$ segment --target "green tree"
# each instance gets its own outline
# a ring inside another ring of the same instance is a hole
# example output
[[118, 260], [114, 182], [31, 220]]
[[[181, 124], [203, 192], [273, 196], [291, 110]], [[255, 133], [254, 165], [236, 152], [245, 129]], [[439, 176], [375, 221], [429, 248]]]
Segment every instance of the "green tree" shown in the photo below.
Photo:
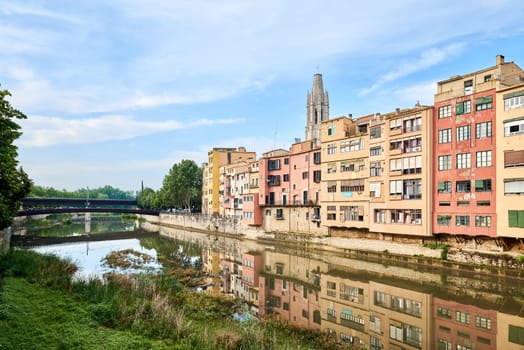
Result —
[[145, 187], [142, 191], [138, 193], [137, 198], [138, 206], [141, 208], [147, 209], [151, 209], [157, 207], [158, 207], [157, 199], [157, 195], [155, 191], [149, 187]]
[[18, 148], [14, 145], [14, 141], [21, 136], [20, 127], [13, 119], [25, 119], [26, 117], [23, 113], [18, 110], [13, 108], [6, 97], [11, 95], [9, 91], [5, 90], [0, 90], [0, 230], [11, 225], [13, 218], [20, 207], [20, 199], [26, 196], [30, 191], [32, 183], [28, 176], [18, 164], [17, 158], [18, 154]]
[[181, 162], [173, 165], [169, 172], [165, 177], [163, 181], [163, 185], [158, 194], [163, 207], [179, 207], [189, 209], [200, 207], [201, 200], [202, 176], [202, 170], [193, 160], [182, 160]]

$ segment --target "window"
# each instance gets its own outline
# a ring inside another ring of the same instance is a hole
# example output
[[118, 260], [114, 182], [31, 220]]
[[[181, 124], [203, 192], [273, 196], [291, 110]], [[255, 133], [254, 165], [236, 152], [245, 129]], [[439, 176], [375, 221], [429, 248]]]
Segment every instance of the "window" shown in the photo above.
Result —
[[381, 318], [376, 316], [372, 316], [374, 315], [370, 316], [370, 330], [375, 332], [380, 333], [382, 332], [381, 325]]
[[524, 228], [524, 210], [508, 210], [509, 227], [517, 227]]
[[439, 156], [438, 159], [438, 170], [450, 170], [452, 167], [452, 159], [451, 155], [447, 155], [443, 156]]
[[420, 209], [390, 209], [390, 222], [397, 224], [416, 224], [421, 225], [422, 213]]
[[413, 132], [418, 131], [422, 129], [422, 118], [419, 116], [414, 118], [408, 119], [403, 121], [403, 124], [404, 132]]
[[341, 181], [340, 191], [343, 192], [363, 192], [365, 187], [364, 183], [364, 179], [357, 179], [355, 180], [345, 180]]
[[456, 184], [456, 192], [465, 193], [467, 192], [471, 192], [471, 183], [468, 179], [467, 181], [457, 181]]
[[392, 181], [390, 181], [390, 195], [402, 195], [403, 180], [394, 180]]
[[414, 179], [412, 180], [404, 180], [404, 184], [403, 198], [406, 199], [421, 199], [422, 197], [422, 180], [420, 179]]
[[437, 309], [437, 313], [438, 317], [441, 317], [446, 318], [449, 320], [451, 320], [451, 310], [449, 309], [444, 308], [439, 306]]
[[483, 167], [487, 167], [492, 166], [492, 151], [490, 150], [488, 151], [484, 151], [476, 152], [476, 164], [477, 168]]
[[321, 170], [315, 170], [314, 172], [313, 170], [313, 175], [314, 179], [313, 179], [315, 183], [320, 183], [321, 181]]
[[470, 220], [469, 216], [467, 215], [457, 215], [456, 218], [456, 226], [469, 226]]
[[489, 122], [477, 123], [476, 126], [476, 138], [478, 139], [482, 138], [491, 137], [492, 135], [492, 123], [490, 120]]
[[437, 215], [437, 224], [440, 226], [450, 226], [451, 224], [451, 216], [449, 215]]
[[280, 160], [278, 159], [274, 160], [268, 160], [268, 170], [276, 170], [280, 169]]
[[336, 144], [328, 144], [327, 149], [327, 154], [330, 155], [336, 154]]
[[451, 193], [452, 191], [452, 182], [450, 181], [439, 181], [438, 184], [438, 193]]
[[458, 322], [465, 324], [470, 324], [470, 315], [469, 313], [465, 313], [460, 311], [456, 311], [456, 316], [455, 320]]
[[381, 176], [382, 172], [381, 163], [379, 162], [371, 162], [370, 165], [370, 177], [372, 177]]
[[475, 216], [475, 227], [491, 227], [491, 216]]
[[442, 339], [438, 339], [438, 350], [452, 350], [452, 343], [449, 341]]
[[519, 167], [524, 166], [524, 150], [520, 150], [518, 151], [508, 151], [504, 152], [504, 166], [505, 168], [510, 167]]
[[[504, 135], [505, 137], [512, 136], [524, 133], [524, 118], [520, 118], [516, 120], [506, 121], [504, 121]], [[524, 100], [524, 95], [523, 98]]]
[[340, 206], [340, 219], [343, 221], [354, 221], [363, 222], [364, 220], [364, 207], [362, 206]]
[[451, 117], [452, 113], [452, 106], [450, 105], [446, 105], [448, 106], [443, 106], [438, 108], [438, 117], [439, 119]]
[[302, 179], [307, 179], [308, 177], [308, 172], [306, 171], [304, 172], [302, 172]]
[[403, 331], [402, 327], [399, 327], [394, 325], [390, 325], [390, 338], [401, 342], [403, 341]]
[[284, 163], [285, 165], [289, 165], [289, 158], [284, 158]]
[[336, 133], [336, 125], [332, 125], [327, 128], [327, 134], [328, 136], [335, 135]]
[[285, 182], [289, 182], [289, 174], [283, 174], [283, 181]]
[[464, 126], [461, 126], [457, 127], [457, 141], [462, 141], [471, 139], [470, 138], [470, 126], [468, 125]]
[[419, 152], [421, 151], [422, 147], [422, 139], [419, 135], [419, 137], [415, 137], [403, 140], [403, 145], [402, 147], [404, 151], [404, 153]]
[[505, 195], [512, 194], [518, 194], [516, 195], [524, 194], [524, 179], [513, 179], [509, 180], [505, 180], [504, 183], [504, 193]]
[[468, 201], [458, 201], [457, 204], [457, 206], [461, 207], [465, 206], [469, 206], [470, 202]]
[[370, 137], [371, 139], [380, 138], [381, 136], [381, 127], [379, 126], [375, 126], [377, 127], [371, 127], [370, 130]]
[[478, 192], [491, 192], [492, 179], [486, 179], [484, 180], [475, 180], [475, 191]]
[[329, 193], [333, 193], [337, 192], [337, 186], [336, 182], [332, 181], [328, 182], [327, 186], [327, 192]]
[[382, 150], [381, 146], [377, 146], [375, 147], [371, 147], [370, 150], [370, 156], [377, 156], [381, 154], [381, 150]]
[[480, 111], [485, 110], [492, 109], [492, 96], [484, 96], [486, 97], [477, 98], [476, 101], [476, 111]]
[[509, 324], [508, 329], [508, 341], [515, 344], [524, 345], [524, 327], [517, 326]]
[[457, 169], [462, 169], [471, 168], [471, 154], [469, 153], [462, 153], [456, 155]]
[[458, 102], [456, 105], [456, 115], [460, 115], [464, 114], [471, 113], [471, 100], [466, 100], [468, 101]]
[[524, 90], [515, 92], [503, 95], [504, 101], [504, 110], [508, 110], [518, 108], [524, 107]]
[[280, 185], [280, 175], [269, 175], [268, 178], [268, 185], [271, 186], [276, 186]]
[[449, 143], [451, 142], [452, 132], [451, 128], [446, 129], [438, 130], [438, 143], [440, 144]]
[[464, 95], [469, 95], [473, 93], [473, 80], [472, 79], [464, 81]]
[[477, 201], [477, 206], [490, 206], [490, 201], [488, 200], [486, 201]]
[[340, 145], [340, 152], [344, 153], [346, 152], [350, 152], [362, 150], [364, 149], [365, 143], [364, 138], [356, 138], [358, 139], [354, 139], [347, 141], [341, 142]]
[[284, 209], [278, 208], [277, 207], [275, 215], [277, 219], [283, 219], [283, 210]]
[[402, 127], [402, 120], [400, 119], [396, 119], [394, 120], [390, 120], [390, 130], [394, 130], [401, 129]]
[[384, 209], [374, 209], [374, 222], [377, 223], [386, 223], [386, 210]]
[[314, 159], [314, 164], [321, 164], [321, 152], [315, 152], [313, 153]]

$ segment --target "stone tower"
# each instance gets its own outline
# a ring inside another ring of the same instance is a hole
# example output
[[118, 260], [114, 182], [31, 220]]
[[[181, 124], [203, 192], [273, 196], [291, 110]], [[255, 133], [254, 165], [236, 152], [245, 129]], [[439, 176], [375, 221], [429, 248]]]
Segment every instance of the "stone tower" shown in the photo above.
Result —
[[305, 140], [313, 140], [320, 147], [320, 125], [322, 121], [329, 119], [329, 102], [328, 93], [323, 86], [322, 75], [317, 73], [314, 76], [313, 84], [311, 92], [308, 91], [307, 102], [307, 118], [305, 130]]

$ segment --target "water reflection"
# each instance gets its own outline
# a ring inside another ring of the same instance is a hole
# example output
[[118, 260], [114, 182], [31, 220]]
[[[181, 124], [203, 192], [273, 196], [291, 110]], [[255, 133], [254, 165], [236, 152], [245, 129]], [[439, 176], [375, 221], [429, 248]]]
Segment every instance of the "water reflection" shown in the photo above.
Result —
[[83, 252], [74, 255], [75, 259], [86, 259], [78, 262], [86, 273], [104, 272], [95, 264], [111, 250], [131, 248], [157, 257], [184, 254], [181, 264], [203, 269], [209, 277], [206, 292], [244, 299], [250, 306], [250, 312], [261, 318], [275, 318], [296, 326], [327, 332], [339, 342], [349, 344], [356, 348], [377, 349], [474, 349], [478, 350], [497, 349], [524, 349], [524, 280], [484, 275], [447, 269], [436, 269], [429, 266], [410, 266], [404, 263], [384, 262], [351, 258], [342, 253], [307, 250], [298, 243], [284, 245], [221, 237], [170, 228], [160, 227], [160, 234], [171, 239], [146, 238], [116, 241], [90, 243], [87, 255], [85, 243], [68, 245], [62, 249], [72, 252], [76, 249]]
[[341, 255], [308, 251], [299, 246], [286, 246], [262, 245], [254, 242], [208, 236], [169, 228], [161, 228], [160, 233], [175, 238], [201, 244], [204, 267], [210, 275], [220, 276], [220, 287], [211, 291], [242, 298], [251, 304], [251, 312], [262, 318], [273, 318], [285, 321], [292, 325], [325, 331], [342, 343], [351, 344], [354, 348], [379, 349], [478, 349], [524, 349], [524, 309], [523, 280], [492, 277], [464, 272], [408, 267], [404, 264], [390, 265], [348, 258]]
[[[139, 271], [159, 271], [162, 267], [157, 261], [157, 257], [156, 250], [145, 248], [142, 244], [139, 239], [121, 239], [123, 240], [97, 241], [72, 243], [53, 245], [34, 247], [33, 250], [42, 253], [54, 254], [61, 257], [69, 258], [79, 266], [79, 271], [75, 274], [74, 278], [86, 279], [97, 276], [103, 276], [103, 274], [114, 270], [102, 264], [103, 259], [112, 252], [127, 249], [132, 249], [138, 252], [149, 255], [153, 258], [152, 262], [143, 265], [143, 268]], [[123, 270], [122, 269], [118, 272], [129, 273], [138, 271], [133, 269]]]

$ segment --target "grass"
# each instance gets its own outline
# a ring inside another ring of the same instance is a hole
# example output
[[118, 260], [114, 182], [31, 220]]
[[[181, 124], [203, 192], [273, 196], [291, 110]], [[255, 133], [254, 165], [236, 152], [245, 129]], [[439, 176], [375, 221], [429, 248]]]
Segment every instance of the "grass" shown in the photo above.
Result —
[[97, 279], [72, 282], [71, 277], [77, 269], [71, 262], [29, 251], [16, 250], [0, 257], [0, 275], [4, 276], [0, 288], [0, 349], [214, 349], [336, 349], [337, 345], [320, 332], [294, 328], [275, 321], [241, 324], [231, 320], [231, 311], [235, 301], [200, 293], [189, 292], [181, 282], [177, 273], [158, 275], [108, 275], [104, 281]]

